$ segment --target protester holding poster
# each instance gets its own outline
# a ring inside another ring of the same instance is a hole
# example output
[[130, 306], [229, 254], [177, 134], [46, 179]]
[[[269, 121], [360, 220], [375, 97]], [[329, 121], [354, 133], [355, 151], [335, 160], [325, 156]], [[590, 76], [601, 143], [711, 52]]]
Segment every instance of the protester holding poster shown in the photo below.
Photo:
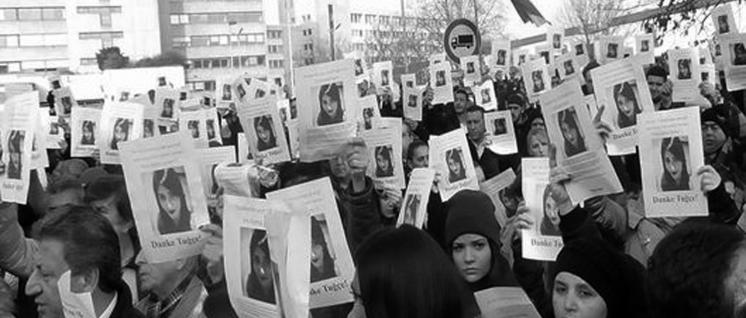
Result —
[[441, 178], [438, 182], [441, 198], [444, 202], [457, 192], [463, 189], [469, 189], [478, 190], [478, 185], [476, 177], [476, 173], [466, 139], [461, 130], [459, 129], [439, 136], [431, 136], [430, 141], [430, 166], [441, 174]]

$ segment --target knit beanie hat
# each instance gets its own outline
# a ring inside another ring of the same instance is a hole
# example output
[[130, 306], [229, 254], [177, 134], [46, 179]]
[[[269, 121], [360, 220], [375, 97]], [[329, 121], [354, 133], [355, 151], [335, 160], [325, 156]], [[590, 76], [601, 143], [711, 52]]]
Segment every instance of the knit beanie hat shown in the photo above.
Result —
[[727, 104], [720, 104], [707, 109], [701, 113], [701, 123], [703, 124], [708, 121], [716, 123], [723, 131], [725, 135], [732, 138], [739, 135], [739, 131], [738, 112], [729, 105]]
[[446, 243], [449, 247], [454, 240], [463, 234], [469, 233], [482, 235], [498, 245], [499, 250], [500, 238], [500, 227], [494, 215], [495, 208], [490, 198], [483, 192], [471, 190], [462, 190], [454, 195], [448, 202], [448, 210], [445, 228], [445, 235]]
[[643, 311], [647, 309], [644, 293], [644, 277], [642, 265], [614, 249], [601, 239], [581, 238], [570, 242], [563, 247], [557, 258], [552, 275], [552, 285], [558, 273], [565, 272], [578, 276], [590, 285], [605, 301], [609, 318], [620, 317], [639, 317], [634, 313]]

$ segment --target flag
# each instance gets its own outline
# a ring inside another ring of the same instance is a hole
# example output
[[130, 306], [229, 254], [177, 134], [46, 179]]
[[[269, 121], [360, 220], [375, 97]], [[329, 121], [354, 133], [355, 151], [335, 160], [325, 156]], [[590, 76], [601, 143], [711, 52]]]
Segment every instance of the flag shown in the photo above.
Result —
[[538, 26], [540, 26], [548, 22], [530, 0], [511, 0], [518, 14], [524, 23], [531, 22]]

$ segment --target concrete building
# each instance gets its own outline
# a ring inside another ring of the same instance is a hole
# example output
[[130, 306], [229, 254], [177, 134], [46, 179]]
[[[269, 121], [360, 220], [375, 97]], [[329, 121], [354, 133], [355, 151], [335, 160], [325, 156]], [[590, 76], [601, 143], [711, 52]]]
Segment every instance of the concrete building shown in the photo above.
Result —
[[0, 4], [0, 73], [27, 73], [66, 70], [82, 73], [99, 72], [94, 54], [103, 47], [118, 46], [124, 54], [132, 59], [138, 59], [159, 54], [161, 50], [157, 14], [158, 10], [157, 3], [151, 0], [34, 0], [2, 0]]
[[290, 64], [286, 62], [289, 46], [285, 45], [288, 40], [287, 19], [280, 13], [285, 13], [285, 0], [159, 0], [161, 44], [162, 51], [177, 51], [187, 58], [189, 65], [186, 78], [189, 88], [196, 90], [213, 90], [216, 79], [236, 76], [246, 74], [284, 85], [289, 73]]

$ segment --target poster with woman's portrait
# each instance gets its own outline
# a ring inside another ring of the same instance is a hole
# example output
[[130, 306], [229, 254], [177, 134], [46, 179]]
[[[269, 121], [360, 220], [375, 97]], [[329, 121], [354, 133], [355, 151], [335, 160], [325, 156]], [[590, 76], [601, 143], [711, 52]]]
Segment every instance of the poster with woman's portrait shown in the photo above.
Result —
[[422, 228], [424, 224], [430, 193], [435, 175], [435, 170], [424, 168], [417, 168], [412, 171], [409, 182], [397, 220], [397, 226], [403, 224], [408, 224], [418, 228]]
[[358, 95], [356, 89], [354, 73], [354, 61], [350, 59], [311, 65], [296, 69], [296, 91], [299, 114], [299, 134], [301, 138], [300, 147], [301, 161], [307, 162], [328, 159], [332, 158], [336, 150], [355, 134], [357, 128], [356, 121]]
[[433, 97], [432, 104], [439, 104], [451, 102], [454, 100], [453, 91], [453, 81], [451, 75], [451, 67], [449, 62], [445, 61], [437, 64], [432, 64], [429, 66], [430, 86], [433, 90]]
[[522, 158], [521, 169], [521, 191], [525, 200], [525, 204], [535, 221], [531, 229], [522, 230], [522, 256], [527, 259], [546, 261], [554, 261], [562, 248], [563, 244], [558, 228], [559, 215], [558, 206], [554, 200], [549, 183], [549, 158]]
[[605, 109], [601, 119], [611, 127], [612, 131], [606, 141], [609, 155], [622, 155], [636, 152], [637, 138], [637, 132], [636, 128], [638, 114], [645, 112], [653, 111], [654, 107], [642, 66], [636, 58], [630, 58], [603, 65], [590, 71], [598, 105], [605, 105]]
[[691, 102], [696, 99], [700, 98], [699, 85], [701, 83], [699, 75], [700, 73], [699, 52], [699, 48], [685, 48], [681, 49], [671, 49], [667, 51], [668, 59], [668, 66], [671, 71], [671, 75], [669, 77], [673, 84], [672, 99], [675, 102]]
[[732, 7], [729, 3], [724, 3], [715, 8], [711, 12], [711, 18], [717, 34], [719, 36], [729, 34], [735, 34], [740, 33], [735, 22], [735, 19]]
[[40, 110], [39, 113], [40, 119], [42, 123], [42, 127], [43, 131], [40, 137], [42, 141], [42, 148], [47, 149], [61, 149], [61, 142], [65, 140], [64, 136], [66, 131], [61, 126], [61, 120], [59, 116], [50, 116], [48, 111]]
[[379, 126], [377, 121], [381, 118], [377, 97], [374, 95], [370, 95], [363, 98], [358, 99], [358, 110], [359, 112], [356, 117], [358, 122], [358, 126], [360, 131], [367, 130], [371, 130]]
[[[30, 173], [33, 164], [32, 160], [33, 144], [40, 122], [38, 117], [39, 105], [39, 97], [35, 90], [14, 95], [6, 100], [4, 109], [0, 113], [0, 165], [4, 168], [0, 175], [0, 185], [2, 189], [0, 193], [0, 200], [22, 204], [26, 204], [30, 180]], [[37, 149], [43, 149], [37, 145]]]
[[159, 125], [159, 119], [161, 110], [153, 105], [149, 106], [145, 104], [143, 112], [143, 123], [142, 138], [151, 138], [160, 135]]
[[364, 52], [360, 51], [354, 51], [350, 52], [343, 53], [345, 59], [353, 60], [354, 70], [354, 74], [356, 81], [362, 79], [368, 79], [370, 78], [369, 74], [369, 70], [366, 61]]
[[669, 217], [704, 216], [708, 215], [707, 200], [699, 185], [700, 179], [695, 172], [704, 165], [699, 110], [695, 107], [688, 107], [664, 112], [647, 113], [640, 117], [640, 160], [642, 175], [643, 194], [646, 217]]
[[504, 74], [508, 73], [509, 68], [511, 65], [510, 55], [511, 51], [511, 42], [507, 39], [492, 39], [492, 48], [491, 52], [492, 60], [491, 58], [492, 64], [488, 64], [489, 69], [495, 68], [499, 70], [502, 70]]
[[138, 103], [124, 102], [112, 102], [110, 103], [105, 103], [102, 111], [98, 135], [96, 139], [96, 143], [100, 152], [101, 162], [107, 164], [120, 164], [119, 150], [122, 143], [136, 139], [139, 139], [142, 135], [144, 106]]
[[561, 28], [556, 28], [552, 27], [547, 30], [546, 37], [547, 41], [546, 45], [554, 52], [561, 53], [562, 47], [563, 46], [564, 30]]
[[387, 184], [393, 187], [403, 189], [405, 185], [403, 162], [402, 156], [403, 156], [401, 140], [402, 129], [401, 124], [397, 125], [390, 125], [386, 127], [378, 127], [372, 130], [362, 131], [360, 135], [366, 143], [369, 152], [370, 160], [367, 173], [376, 183], [380, 183]]
[[576, 204], [593, 197], [621, 192], [623, 189], [603, 146], [603, 141], [597, 133], [593, 125], [589, 110], [585, 103], [583, 94], [578, 81], [569, 81], [540, 97], [540, 102], [545, 121], [549, 141], [555, 146], [557, 165], [564, 168], [574, 178], [565, 184], [571, 201]]
[[465, 189], [479, 190], [476, 173], [465, 135], [461, 129], [457, 129], [439, 136], [431, 136], [429, 142], [429, 150], [430, 166], [441, 174], [441, 180], [438, 184], [440, 195], [443, 202], [446, 202], [452, 196], [459, 191]]
[[58, 116], [69, 117], [71, 114], [72, 108], [78, 105], [72, 93], [71, 87], [62, 87], [58, 89], [54, 89], [52, 93], [53, 93], [55, 101], [55, 111]]
[[122, 166], [129, 196], [140, 241], [147, 259], [154, 262], [162, 262], [198, 254], [202, 251], [205, 235], [197, 228], [210, 222], [199, 164], [195, 159], [198, 155], [187, 131], [146, 139], [138, 139], [120, 144]]
[[219, 147], [223, 145], [222, 139], [219, 119], [216, 107], [203, 110], [205, 113], [206, 134], [205, 132], [207, 138], [209, 147]]
[[620, 60], [624, 58], [624, 37], [618, 36], [608, 36], [602, 38], [600, 42], [600, 46], [601, 60], [605, 64]]
[[640, 34], [635, 36], [635, 48], [634, 53], [639, 56], [637, 58], [645, 64], [653, 64], [656, 62], [654, 61], [655, 55], [654, 56], [655, 39], [654, 34], [650, 33]]
[[379, 93], [382, 93], [386, 89], [394, 89], [391, 87], [395, 84], [393, 80], [393, 65], [392, 61], [383, 61], [381, 62], [377, 62], [373, 64], [372, 78], [376, 87], [377, 87]]
[[532, 100], [538, 98], [538, 96], [550, 89], [550, 75], [548, 66], [543, 58], [539, 58], [532, 60], [525, 63], [521, 66], [524, 84], [527, 92], [529, 96]]
[[178, 124], [179, 124], [179, 131], [186, 131], [190, 137], [194, 140], [195, 146], [197, 149], [208, 148], [207, 121], [207, 115], [210, 109], [200, 109], [198, 110], [181, 112]]
[[[210, 217], [213, 222], [217, 220], [222, 220], [223, 210], [223, 206], [222, 197], [224, 193], [223, 186], [218, 182], [217, 173], [217, 167], [221, 164], [225, 164], [236, 163], [236, 155], [235, 148], [230, 146], [223, 147], [214, 147], [201, 149], [197, 149], [199, 165], [203, 183], [203, 191], [207, 200], [207, 207]], [[222, 224], [220, 221], [216, 224]]]
[[310, 264], [288, 264], [290, 270], [305, 272], [310, 268], [310, 280], [311, 284], [310, 299], [310, 308], [318, 308], [330, 306], [352, 301], [352, 296], [349, 288], [354, 276], [354, 267], [342, 224], [334, 197], [334, 193], [329, 178], [323, 178], [268, 193], [267, 200], [277, 200], [287, 203], [294, 212], [306, 214], [310, 220], [310, 231], [311, 244], [307, 247], [310, 251]]
[[492, 80], [488, 80], [483, 83], [474, 87], [473, 91], [475, 94], [476, 104], [487, 112], [489, 112], [497, 109], [497, 105], [498, 103], [496, 94], [494, 88], [494, 84]]
[[421, 86], [411, 87], [413, 88], [404, 87], [403, 101], [407, 102], [405, 103], [406, 107], [403, 108], [403, 113], [404, 117], [416, 121], [422, 121], [423, 113], [423, 100], [426, 88], [427, 87]]
[[724, 69], [727, 91], [734, 91], [741, 90], [746, 88], [746, 34], [727, 34], [717, 38], [716, 50], [719, 44], [722, 54], [721, 58], [715, 60], [722, 61]]
[[509, 110], [505, 110], [499, 111], [484, 113], [485, 125], [487, 132], [486, 137], [490, 143], [487, 146], [490, 150], [497, 154], [504, 155], [513, 154], [518, 152], [517, 145], [517, 140], [511, 114]]
[[155, 106], [159, 108], [160, 112], [159, 117], [162, 121], [167, 122], [175, 122], [179, 119], [180, 103], [180, 91], [175, 89], [164, 87], [160, 87], [155, 90]]
[[99, 134], [99, 128], [98, 124], [101, 120], [102, 110], [97, 108], [81, 107], [77, 107], [72, 110], [70, 123], [71, 135], [71, 157], [90, 157], [97, 148], [97, 138]]
[[289, 214], [289, 208], [280, 202], [228, 195], [224, 199], [225, 204], [224, 236], [223, 252], [225, 264], [227, 288], [230, 301], [237, 314], [242, 317], [280, 317], [280, 297], [279, 264], [274, 261], [272, 256], [274, 252], [270, 246], [270, 235], [265, 222], [267, 216], [274, 213]]
[[460, 57], [460, 64], [461, 70], [463, 74], [463, 82], [465, 86], [471, 86], [475, 83], [480, 81], [482, 76], [480, 68], [480, 55], [472, 55], [468, 56]]
[[505, 227], [509, 217], [513, 217], [517, 211], [518, 201], [516, 191], [508, 188], [515, 182], [516, 175], [512, 168], [509, 168], [495, 176], [479, 183], [480, 191], [488, 195], [495, 207], [494, 215], [501, 227]]
[[260, 99], [253, 99], [239, 102], [238, 113], [241, 124], [245, 132], [249, 147], [249, 153], [251, 153], [254, 159], [263, 158], [265, 163], [277, 163], [290, 160], [290, 156], [288, 144], [284, 129], [282, 124], [276, 99], [270, 95]]

